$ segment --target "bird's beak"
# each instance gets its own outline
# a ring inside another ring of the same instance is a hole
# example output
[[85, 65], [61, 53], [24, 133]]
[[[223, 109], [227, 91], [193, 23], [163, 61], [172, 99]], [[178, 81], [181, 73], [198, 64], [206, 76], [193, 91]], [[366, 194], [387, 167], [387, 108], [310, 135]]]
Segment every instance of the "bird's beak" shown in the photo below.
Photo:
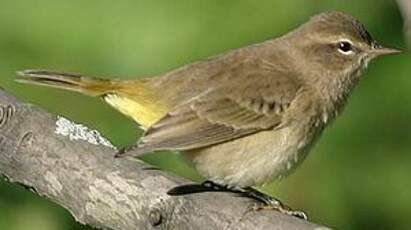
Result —
[[374, 57], [383, 56], [388, 55], [401, 53], [402, 51], [398, 49], [384, 47], [381, 45], [377, 43], [375, 43], [370, 51], [370, 54]]

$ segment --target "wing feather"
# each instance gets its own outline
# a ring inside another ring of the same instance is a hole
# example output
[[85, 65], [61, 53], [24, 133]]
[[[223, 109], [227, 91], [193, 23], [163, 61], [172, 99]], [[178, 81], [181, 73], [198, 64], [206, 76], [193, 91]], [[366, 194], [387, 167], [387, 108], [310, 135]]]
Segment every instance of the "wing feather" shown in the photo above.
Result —
[[[133, 155], [138, 155], [142, 153], [158, 150], [188, 150], [201, 148], [225, 142], [264, 130], [273, 129], [282, 125], [286, 111], [296, 96], [300, 86], [291, 78], [267, 71], [256, 74], [243, 75], [243, 79], [242, 84], [229, 85], [216, 88], [203, 95], [175, 108], [150, 128], [139, 142], [135, 151], [129, 153]], [[235, 81], [241, 81], [240, 78]]]

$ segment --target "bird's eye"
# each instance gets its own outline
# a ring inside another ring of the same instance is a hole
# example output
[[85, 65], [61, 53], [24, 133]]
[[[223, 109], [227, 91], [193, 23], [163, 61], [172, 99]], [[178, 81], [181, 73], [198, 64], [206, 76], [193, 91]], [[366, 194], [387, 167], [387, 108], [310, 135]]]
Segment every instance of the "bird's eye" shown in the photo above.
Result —
[[352, 44], [348, 41], [340, 41], [338, 44], [338, 51], [343, 54], [346, 55], [352, 54], [353, 53], [353, 49]]

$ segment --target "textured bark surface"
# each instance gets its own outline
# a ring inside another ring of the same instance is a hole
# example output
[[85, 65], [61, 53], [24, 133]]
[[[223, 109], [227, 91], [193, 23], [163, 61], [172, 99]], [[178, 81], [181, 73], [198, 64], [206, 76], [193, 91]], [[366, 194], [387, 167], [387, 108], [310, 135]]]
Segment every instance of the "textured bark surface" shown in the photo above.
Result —
[[404, 31], [408, 45], [409, 46], [411, 46], [411, 0], [397, 0], [398, 5], [403, 17], [404, 23]]
[[56, 117], [32, 105], [20, 102], [13, 97], [0, 90], [0, 173], [11, 182], [16, 182], [26, 186], [39, 195], [44, 196], [69, 210], [78, 222], [104, 229], [251, 229], [324, 230], [328, 228], [272, 211], [247, 212], [249, 208], [254, 202], [249, 199], [226, 193], [205, 193], [176, 197], [167, 196], [166, 191], [177, 185], [189, 182], [183, 179], [172, 176], [157, 170], [147, 170], [148, 165], [134, 159], [114, 159], [115, 150], [97, 143], [93, 144], [83, 140], [71, 140], [66, 136], [56, 133]]

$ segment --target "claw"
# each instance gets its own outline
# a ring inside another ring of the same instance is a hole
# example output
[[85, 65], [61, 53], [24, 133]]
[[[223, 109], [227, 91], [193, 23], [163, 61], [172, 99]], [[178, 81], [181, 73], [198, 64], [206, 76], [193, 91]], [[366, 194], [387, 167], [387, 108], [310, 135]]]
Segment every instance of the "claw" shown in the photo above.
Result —
[[119, 149], [117, 153], [116, 153], [114, 157], [116, 158], [120, 158], [121, 157], [126, 153], [127, 149], [128, 148], [122, 148], [120, 149]]
[[287, 215], [294, 216], [301, 219], [305, 220], [309, 219], [308, 218], [307, 214], [302, 211], [299, 211], [293, 210], [289, 207], [280, 203], [278, 204], [256, 204], [251, 207], [250, 211], [272, 210], [274, 210]]
[[303, 212], [301, 211], [297, 211], [293, 210], [288, 206], [284, 204], [279, 200], [275, 198], [260, 192], [257, 190], [250, 187], [246, 188], [244, 192], [246, 196], [247, 196], [261, 202], [260, 204], [255, 204], [250, 210], [250, 211], [271, 210], [275, 210], [281, 212], [281, 213], [293, 216], [306, 220], [308, 219], [307, 215]]

